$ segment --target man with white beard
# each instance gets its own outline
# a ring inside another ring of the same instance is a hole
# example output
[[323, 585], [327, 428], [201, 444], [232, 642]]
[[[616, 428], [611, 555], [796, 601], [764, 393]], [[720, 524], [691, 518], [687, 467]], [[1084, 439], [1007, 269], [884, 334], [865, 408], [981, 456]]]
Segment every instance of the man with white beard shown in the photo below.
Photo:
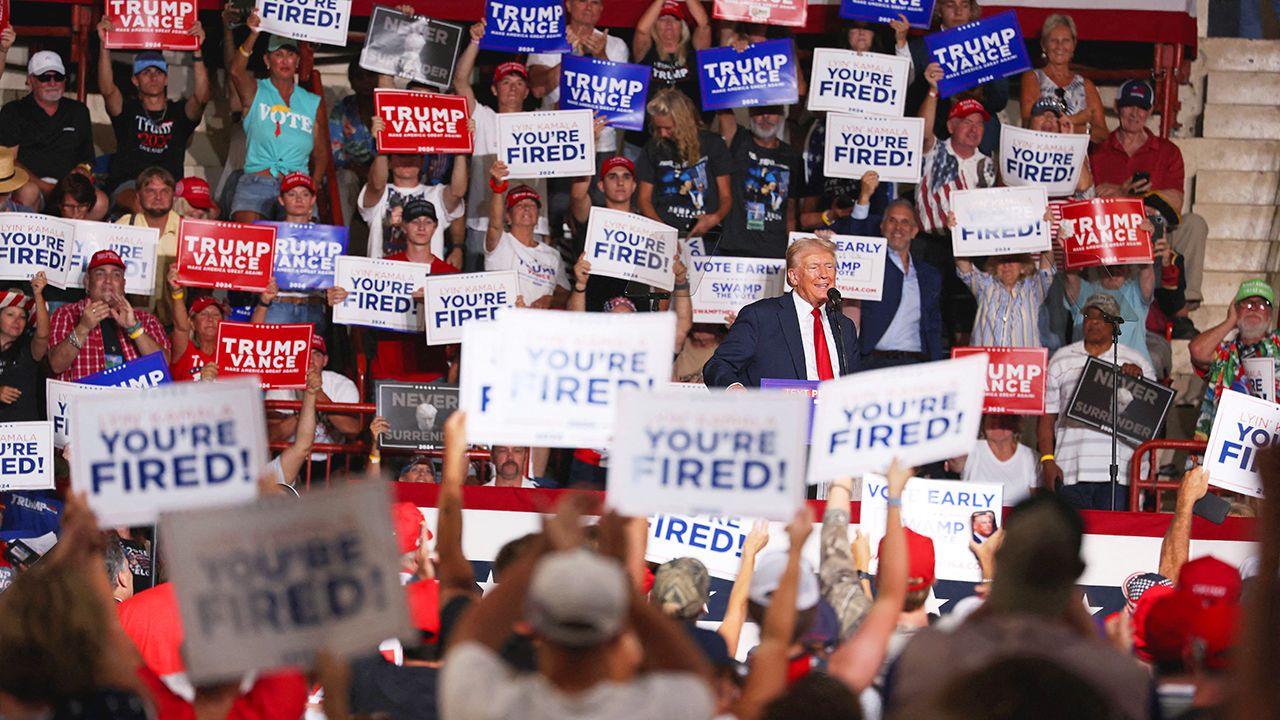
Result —
[[[1223, 322], [1202, 332], [1189, 343], [1189, 351], [1193, 364], [1206, 380], [1206, 388], [1195, 432], [1196, 439], [1207, 440], [1212, 427], [1218, 400], [1224, 388], [1247, 393], [1245, 361], [1254, 358], [1275, 358], [1280, 355], [1280, 333], [1275, 332], [1275, 291], [1265, 279], [1249, 279], [1240, 285]], [[1276, 387], [1271, 387], [1271, 397], [1276, 399]], [[1235, 330], [1234, 338], [1226, 339]]]
[[741, 130], [735, 125], [727, 123], [724, 139], [729, 144], [733, 170], [731, 179], [732, 209], [725, 219], [723, 235], [716, 253], [724, 255], [782, 259], [786, 252], [789, 232], [797, 230], [798, 208], [798, 189], [803, 180], [802, 158], [799, 152], [779, 138], [784, 122], [784, 110], [780, 105], [754, 106], [749, 110], [750, 126]]

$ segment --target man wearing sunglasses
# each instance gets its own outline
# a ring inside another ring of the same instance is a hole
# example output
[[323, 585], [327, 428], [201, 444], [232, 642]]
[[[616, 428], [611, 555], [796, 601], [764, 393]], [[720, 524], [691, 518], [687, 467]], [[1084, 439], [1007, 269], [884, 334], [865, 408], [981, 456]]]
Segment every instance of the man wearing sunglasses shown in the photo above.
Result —
[[[1246, 382], [1246, 361], [1253, 358], [1280, 358], [1280, 334], [1275, 331], [1275, 291], [1265, 279], [1250, 279], [1241, 284], [1223, 322], [1199, 334], [1189, 345], [1190, 356], [1197, 371], [1207, 382], [1195, 433], [1196, 440], [1207, 440], [1212, 427], [1218, 400], [1223, 390], [1230, 389], [1255, 395], [1249, 388], [1254, 384]], [[1277, 388], [1272, 378], [1269, 398], [1275, 401]], [[1233, 330], [1237, 331], [1232, 339], [1227, 339]]]
[[[91, 167], [95, 156], [89, 110], [83, 103], [64, 97], [67, 75], [62, 59], [54, 52], [43, 51], [32, 54], [28, 65], [27, 85], [32, 92], [6, 104], [0, 110], [0, 145], [18, 147], [18, 165], [28, 171], [29, 181], [14, 193], [14, 201], [39, 211], [57, 182], [80, 165]], [[94, 219], [102, 217], [91, 213]], [[105, 213], [104, 196], [102, 209]]]

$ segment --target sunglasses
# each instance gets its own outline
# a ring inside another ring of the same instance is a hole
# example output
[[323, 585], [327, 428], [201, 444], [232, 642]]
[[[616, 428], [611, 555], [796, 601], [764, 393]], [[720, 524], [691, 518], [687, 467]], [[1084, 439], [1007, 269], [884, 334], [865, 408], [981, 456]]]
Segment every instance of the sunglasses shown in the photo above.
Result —
[[64, 74], [55, 72], [48, 72], [35, 77], [39, 82], [47, 84], [50, 83], [60, 83], [65, 81], [66, 77]]
[[1238, 307], [1247, 310], [1270, 310], [1272, 306], [1270, 303], [1262, 299], [1246, 299], [1237, 303]]

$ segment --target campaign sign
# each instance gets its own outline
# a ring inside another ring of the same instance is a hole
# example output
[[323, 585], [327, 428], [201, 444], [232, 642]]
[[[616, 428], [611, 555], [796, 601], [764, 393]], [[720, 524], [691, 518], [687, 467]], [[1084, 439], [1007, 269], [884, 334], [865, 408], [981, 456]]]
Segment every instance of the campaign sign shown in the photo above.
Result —
[[360, 66], [376, 73], [406, 78], [444, 90], [451, 88], [454, 67], [465, 32], [463, 27], [417, 15], [411, 17], [389, 7], [374, 5], [370, 17], [368, 32], [359, 60]]
[[189, 32], [197, 20], [197, 5], [195, 0], [105, 0], [105, 15], [111, 22], [111, 29], [106, 33], [105, 44], [108, 49], [145, 49], [193, 51], [199, 48], [198, 38]]
[[135, 389], [153, 388], [173, 381], [163, 352], [157, 351], [118, 366], [81, 378], [80, 383], [90, 385]]
[[1263, 498], [1263, 486], [1257, 469], [1257, 457], [1260, 451], [1276, 444], [1280, 438], [1280, 405], [1224, 388], [1218, 400], [1216, 413], [1204, 457], [1204, 465], [1209, 475], [1209, 483], [1218, 487], [1259, 498]]
[[816, 485], [839, 476], [885, 471], [895, 457], [918, 466], [970, 453], [980, 427], [988, 356], [979, 353], [965, 358], [861, 372], [821, 383], [821, 400], [815, 412], [808, 481]]
[[67, 444], [70, 430], [70, 420], [73, 409], [82, 397], [114, 392], [122, 392], [122, 388], [86, 384], [79, 382], [70, 382], [46, 379], [46, 415], [52, 425], [54, 447], [61, 449]]
[[178, 282], [184, 286], [262, 292], [268, 287], [272, 275], [277, 233], [275, 226], [183, 218], [180, 223], [176, 262], [178, 270]]
[[[903, 526], [934, 540], [935, 572], [938, 579], [974, 582], [982, 579], [977, 559], [969, 548], [970, 541], [988, 537], [974, 532], [974, 515], [991, 513], [993, 533], [998, 527], [998, 518], [1002, 517], [1003, 486], [998, 484], [960, 483], [953, 480], [934, 480], [912, 477], [903, 492], [901, 516]], [[887, 503], [887, 479], [877, 475], [863, 475], [859, 529], [868, 536], [871, 549], [877, 548], [884, 535]], [[878, 567], [879, 557], [873, 559], [874, 567]]]
[[256, 377], [263, 389], [304, 389], [307, 384], [307, 374], [311, 357], [311, 342], [315, 327], [310, 324], [263, 324], [222, 321], [218, 324], [216, 361], [219, 378], [242, 377]]
[[247, 501], [257, 496], [256, 478], [267, 464], [265, 424], [261, 389], [252, 381], [237, 379], [207, 383], [173, 383], [138, 394], [78, 397], [70, 421], [72, 489], [86, 494], [102, 528], [154, 524], [162, 511]]
[[348, 227], [341, 226], [265, 221], [258, 221], [254, 224], [274, 226], [277, 230], [274, 263], [274, 275], [279, 289], [285, 291], [324, 290], [334, 285], [335, 259], [346, 253], [348, 246]]
[[639, 282], [670, 292], [674, 285], [673, 262], [678, 252], [678, 230], [640, 215], [594, 206], [590, 212], [585, 239], [585, 251], [587, 259], [591, 264], [591, 274]]
[[887, 23], [899, 19], [899, 15], [904, 15], [911, 26], [919, 28], [929, 28], [933, 18], [934, 0], [842, 0], [840, 4], [839, 16], [846, 19], [861, 20], [880, 23]]
[[761, 299], [782, 295], [785, 281], [785, 260], [724, 257], [694, 258], [692, 270], [702, 277], [700, 285], [692, 295], [694, 322], [724, 323], [726, 313], [737, 312], [747, 305]]
[[1006, 186], [1040, 185], [1044, 187], [1049, 196], [1060, 197], [1075, 193], [1088, 152], [1089, 138], [1088, 134], [1068, 134], [1040, 132], [1003, 124], [1000, 136], [1001, 145], [998, 157], [1000, 176]]
[[569, 53], [572, 47], [566, 39], [565, 10], [562, 0], [486, 0], [484, 20], [485, 32], [480, 42], [480, 49], [516, 53]]
[[379, 153], [435, 153], [470, 154], [474, 148], [472, 135], [468, 128], [468, 99], [459, 96], [378, 88], [374, 92], [375, 112], [384, 119], [385, 128], [376, 138]]
[[94, 254], [103, 249], [113, 249], [125, 263], [125, 292], [130, 294], [149, 295], [154, 293], [159, 231], [153, 228], [83, 220], [70, 220], [75, 227], [73, 251], [66, 278], [66, 288], [84, 288], [84, 272]]
[[75, 226], [69, 222], [38, 214], [0, 212], [0, 280], [13, 280], [28, 281], [37, 273], [43, 271], [51, 285], [61, 288], [65, 287], [74, 245]]
[[1269, 357], [1244, 358], [1242, 362], [1245, 382], [1249, 396], [1273, 402], [1276, 398], [1276, 385], [1275, 358]]
[[[883, 237], [832, 235], [829, 239], [837, 245], [836, 259], [837, 263], [836, 287], [845, 300], [857, 299], [879, 301], [883, 293], [884, 270], [887, 250], [887, 241]], [[789, 245], [801, 239], [812, 238], [813, 234], [793, 232], [789, 236]]]
[[714, 516], [691, 516], [668, 513], [656, 513], [648, 517], [648, 538], [645, 547], [646, 562], [663, 563], [682, 557], [693, 557], [701, 561], [713, 577], [731, 580], [736, 578], [740, 569], [742, 549], [751, 526], [750, 521]]
[[261, 20], [260, 31], [294, 39], [344, 47], [347, 43], [348, 27], [351, 16], [351, 0], [256, 0], [256, 6]]
[[715, 0], [713, 6], [713, 17], [722, 20], [792, 27], [802, 27], [806, 24], [808, 0]]
[[414, 450], [433, 450], [443, 448], [444, 444], [443, 430], [445, 421], [458, 407], [459, 388], [424, 384], [378, 381], [376, 385], [376, 399], [377, 415], [386, 419], [390, 426], [389, 430], [379, 436], [380, 447]]
[[467, 322], [497, 318], [500, 310], [514, 306], [516, 297], [520, 294], [516, 271], [494, 271], [474, 273], [431, 275], [427, 276], [424, 287], [426, 342], [428, 346], [454, 344], [462, 341], [463, 328]]
[[408, 620], [405, 593], [399, 582], [397, 545], [386, 524], [391, 516], [389, 490], [382, 483], [362, 483], [310, 492], [301, 498], [274, 497], [233, 507], [164, 514], [160, 547], [177, 596], [186, 642], [184, 656], [187, 672], [194, 683], [215, 683], [265, 668], [310, 667], [321, 650], [344, 656], [364, 653], [389, 637], [409, 637], [415, 634]]
[[879, 173], [881, 181], [907, 182], [911, 183], [920, 182], [921, 176], [924, 120], [920, 118], [893, 118], [831, 113], [827, 116], [824, 155], [824, 167], [826, 176], [860, 179], [868, 170]]
[[1137, 198], [1096, 198], [1060, 204], [1059, 237], [1064, 250], [1066, 269], [1129, 264], [1150, 264], [1154, 258], [1150, 233], [1140, 227], [1146, 219], [1142, 200]]
[[729, 46], [696, 51], [703, 112], [707, 111], [757, 105], [788, 105], [798, 102], [797, 68], [792, 41], [788, 39], [778, 39], [751, 44], [743, 53]]
[[1048, 196], [1042, 186], [1014, 187], [956, 190], [951, 195], [952, 212], [956, 215], [956, 224], [951, 230], [954, 257], [969, 257], [1050, 251], [1051, 239], [1048, 223], [1044, 219]]
[[688, 237], [678, 241], [679, 245], [681, 261], [686, 267], [691, 294], [696, 293], [701, 284], [702, 273], [700, 268], [695, 268], [694, 263], [695, 258], [706, 258], [707, 254], [702, 237]]
[[416, 332], [422, 329], [418, 306], [413, 294], [424, 285], [425, 268], [418, 264], [377, 259], [340, 256], [336, 259], [334, 286], [347, 289], [348, 297], [333, 308], [333, 320], [334, 324], [359, 325], [401, 332]]
[[550, 177], [573, 177], [595, 175], [595, 144], [592, 112], [587, 110], [563, 110], [522, 113], [502, 113], [497, 115], [498, 135], [498, 158], [507, 164], [511, 179]]
[[1048, 351], [1044, 348], [982, 347], [954, 347], [951, 351], [952, 359], [983, 353], [988, 356], [987, 374], [983, 412], [988, 413], [1022, 415], [1043, 415], [1045, 407], [1046, 375]]
[[926, 35], [925, 40], [931, 60], [940, 64], [944, 75], [938, 84], [939, 95], [946, 97], [987, 82], [1031, 69], [1031, 64], [1015, 11], [1010, 10], [977, 20], [953, 29]]
[[713, 394], [702, 398], [678, 391], [630, 388], [623, 388], [617, 398], [617, 426], [628, 430], [615, 436], [610, 446], [606, 504], [624, 515], [646, 515], [659, 512], [787, 520], [805, 500], [804, 465], [808, 403], [805, 398], [789, 393], [762, 391]]
[[760, 387], [763, 391], [772, 389], [801, 396], [806, 399], [808, 406], [808, 417], [806, 437], [806, 443], [811, 441], [813, 417], [818, 399], [820, 381], [814, 381], [772, 378], [761, 378]]
[[54, 489], [53, 461], [54, 452], [51, 422], [47, 421], [0, 423], [0, 491]]
[[910, 72], [910, 61], [905, 58], [877, 53], [865, 53], [827, 48], [816, 48], [814, 52], [807, 107], [812, 111], [822, 111], [902, 117]]
[[624, 387], [665, 388], [670, 379], [676, 319], [672, 313], [551, 313], [539, 310], [514, 308], [504, 311], [496, 320], [465, 325], [459, 406], [466, 412], [468, 441], [490, 444], [516, 444], [545, 447], [590, 448], [608, 447], [615, 426], [617, 394]]
[[9, 0], [0, 0], [0, 32], [11, 25], [10, 10], [10, 5]]
[[1110, 433], [1113, 374], [1118, 388], [1116, 398], [1118, 419], [1116, 425], [1117, 435], [1125, 443], [1134, 446], [1155, 438], [1162, 425], [1176, 393], [1171, 387], [1143, 378], [1132, 378], [1122, 372], [1112, 373], [1113, 364], [1090, 356], [1078, 381], [1066, 413], [1068, 418], [1105, 432]]
[[625, 64], [589, 57], [565, 54], [562, 59], [560, 74], [560, 109], [587, 109], [604, 117], [611, 127], [639, 131], [644, 129], [647, 98], [652, 67], [647, 65]]

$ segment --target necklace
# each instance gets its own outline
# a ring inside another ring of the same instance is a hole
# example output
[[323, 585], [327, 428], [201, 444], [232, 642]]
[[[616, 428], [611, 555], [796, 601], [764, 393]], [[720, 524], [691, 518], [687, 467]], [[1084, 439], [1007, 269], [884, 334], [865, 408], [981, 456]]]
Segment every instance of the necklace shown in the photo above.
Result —
[[167, 100], [160, 111], [160, 115], [158, 119], [152, 116], [152, 112], [146, 109], [145, 104], [142, 108], [144, 114], [149, 123], [154, 126], [158, 126], [162, 124], [166, 118], [169, 107]]

